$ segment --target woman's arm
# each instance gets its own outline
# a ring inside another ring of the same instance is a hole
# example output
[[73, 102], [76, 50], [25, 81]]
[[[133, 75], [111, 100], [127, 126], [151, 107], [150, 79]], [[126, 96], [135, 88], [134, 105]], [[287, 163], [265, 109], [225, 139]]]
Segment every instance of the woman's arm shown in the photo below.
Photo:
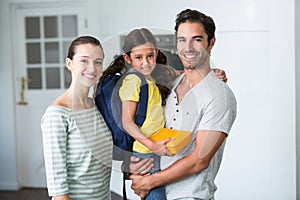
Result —
[[65, 195], [55, 196], [54, 197], [53, 196], [54, 200], [69, 200], [69, 195], [67, 194], [63, 194]]
[[65, 130], [67, 129], [67, 115], [58, 107], [51, 107], [49, 111], [47, 110], [41, 121], [41, 125], [43, 140], [43, 145], [46, 174], [47, 182], [47, 186], [48, 192], [50, 196], [57, 196], [65, 194], [68, 194], [69, 190], [67, 179], [67, 167], [66, 154], [67, 134]]
[[216, 78], [220, 79], [224, 82], [227, 83], [228, 78], [227, 77], [225, 71], [217, 68], [213, 68], [215, 69], [211, 69], [214, 71], [215, 75]]

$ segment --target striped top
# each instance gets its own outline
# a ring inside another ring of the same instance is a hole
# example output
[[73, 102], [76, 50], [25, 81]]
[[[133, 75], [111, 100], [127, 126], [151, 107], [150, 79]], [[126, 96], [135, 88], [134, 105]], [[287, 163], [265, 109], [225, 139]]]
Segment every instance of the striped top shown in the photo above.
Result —
[[43, 144], [46, 172], [48, 192], [50, 196], [54, 196], [68, 194], [71, 199], [80, 199], [91, 200], [110, 199], [110, 180], [112, 161], [112, 139], [111, 134], [102, 116], [94, 105], [94, 108], [83, 110], [74, 110], [59, 106], [49, 106], [42, 118], [41, 125], [43, 136]]

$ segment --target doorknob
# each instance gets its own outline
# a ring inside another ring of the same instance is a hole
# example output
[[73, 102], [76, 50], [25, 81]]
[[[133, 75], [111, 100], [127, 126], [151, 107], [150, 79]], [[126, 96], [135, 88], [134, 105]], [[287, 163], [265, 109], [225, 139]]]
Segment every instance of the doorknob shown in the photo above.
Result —
[[30, 80], [30, 79], [25, 78], [27, 77], [22, 76], [21, 79], [21, 85], [20, 98], [20, 102], [19, 100], [17, 104], [19, 105], [23, 105], [24, 106], [28, 105], [27, 101], [25, 101], [24, 93], [25, 89], [25, 84], [31, 81]]

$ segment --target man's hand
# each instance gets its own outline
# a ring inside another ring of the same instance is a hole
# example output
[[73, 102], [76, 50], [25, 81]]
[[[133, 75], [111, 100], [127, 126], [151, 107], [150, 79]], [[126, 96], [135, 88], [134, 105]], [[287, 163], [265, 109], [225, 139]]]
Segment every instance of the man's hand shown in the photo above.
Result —
[[148, 189], [147, 184], [147, 180], [146, 182], [145, 177], [147, 177], [147, 174], [146, 176], [138, 175], [131, 175], [128, 177], [132, 180], [132, 184], [131, 187], [134, 191], [134, 193], [140, 196], [142, 200], [144, 200], [147, 196], [149, 193], [151, 189]]

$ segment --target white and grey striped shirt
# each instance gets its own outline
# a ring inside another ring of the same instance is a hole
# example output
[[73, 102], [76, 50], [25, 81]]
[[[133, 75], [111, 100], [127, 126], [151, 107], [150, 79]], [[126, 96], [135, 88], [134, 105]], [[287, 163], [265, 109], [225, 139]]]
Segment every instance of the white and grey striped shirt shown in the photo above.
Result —
[[102, 116], [94, 105], [94, 108], [83, 110], [74, 110], [59, 106], [49, 106], [42, 118], [41, 125], [43, 136], [43, 141], [44, 153], [47, 181], [48, 192], [50, 196], [54, 196], [68, 194], [71, 199], [110, 199], [110, 190], [109, 186], [110, 180], [112, 160], [112, 136]]

